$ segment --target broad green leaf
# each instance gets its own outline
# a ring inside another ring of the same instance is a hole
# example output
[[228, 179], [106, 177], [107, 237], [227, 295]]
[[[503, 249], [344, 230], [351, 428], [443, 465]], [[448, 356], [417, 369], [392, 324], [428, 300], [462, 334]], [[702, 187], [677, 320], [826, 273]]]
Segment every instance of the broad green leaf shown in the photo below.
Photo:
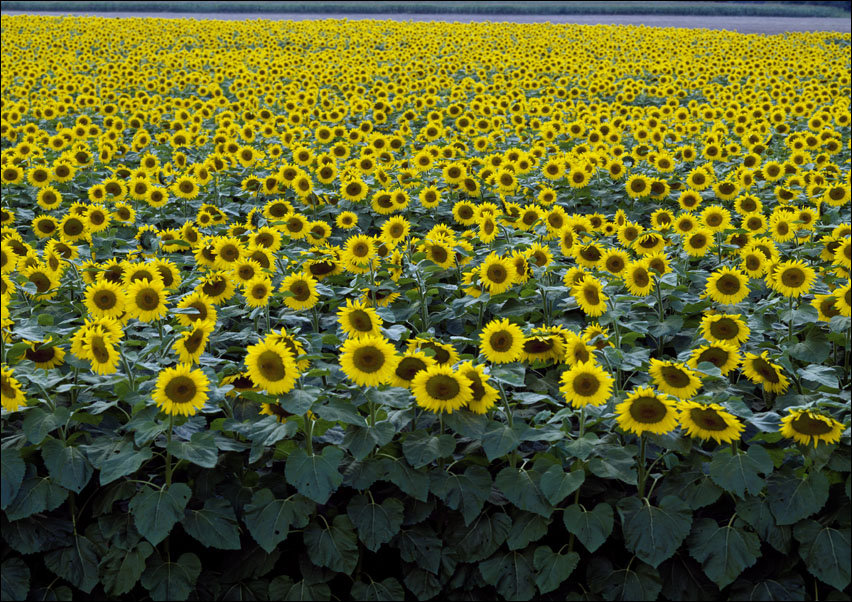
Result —
[[41, 449], [42, 458], [53, 480], [63, 487], [78, 493], [86, 486], [93, 473], [93, 467], [80, 449], [76, 447], [66, 447], [62, 441], [49, 437], [44, 442]]
[[831, 346], [826, 336], [816, 331], [811, 331], [805, 340], [799, 343], [792, 345], [789, 349], [790, 356], [800, 361], [819, 364], [827, 359], [831, 351]]
[[30, 554], [47, 551], [70, 545], [72, 540], [73, 525], [69, 519], [64, 519], [48, 516], [39, 516], [15, 520], [8, 524], [4, 519], [2, 531], [3, 539], [15, 550], [22, 554]]
[[142, 541], [129, 549], [118, 547], [110, 547], [101, 561], [99, 567], [105, 591], [112, 596], [120, 596], [131, 591], [145, 570], [146, 560], [153, 552], [153, 548], [147, 541]]
[[766, 449], [758, 445], [751, 445], [746, 453], [735, 453], [729, 448], [716, 451], [709, 465], [709, 476], [718, 486], [735, 494], [741, 498], [745, 496], [746, 491], [754, 495], [760, 494], [766, 482], [758, 473], [771, 474], [774, 465], [770, 456]]
[[214, 468], [218, 460], [218, 450], [216, 446], [214, 434], [209, 431], [200, 431], [192, 434], [189, 441], [181, 441], [173, 439], [169, 444], [167, 449], [177, 458], [184, 460], [205, 468]]
[[633, 561], [624, 569], [614, 569], [612, 564], [606, 557], [595, 557], [591, 562], [587, 572], [590, 585], [594, 591], [601, 594], [605, 600], [632, 602], [637, 601], [656, 601], [662, 588], [660, 575], [656, 569], [642, 562]]
[[798, 370], [799, 375], [805, 383], [813, 383], [814, 387], [824, 386], [833, 389], [839, 389], [838, 376], [838, 370], [833, 367], [812, 364], [804, 368]]
[[388, 443], [397, 432], [393, 424], [387, 421], [381, 421], [374, 426], [356, 427], [348, 428], [344, 437], [343, 444], [352, 454], [358, 460], [362, 460], [370, 454], [376, 446], [382, 446]]
[[374, 601], [381, 602], [401, 600], [405, 598], [404, 590], [400, 584], [396, 579], [389, 577], [380, 582], [372, 581], [368, 584], [362, 581], [356, 581], [351, 590], [351, 595], [354, 600]]
[[673, 496], [667, 496], [660, 501], [660, 506], [652, 506], [648, 500], [631, 497], [621, 499], [616, 505], [621, 519], [626, 548], [654, 568], [674, 554], [691, 530], [692, 514], [686, 503]]
[[421, 524], [408, 529], [403, 528], [391, 544], [399, 549], [401, 558], [405, 561], [412, 563], [436, 575], [440, 566], [443, 543], [432, 528], [425, 524]]
[[796, 574], [772, 579], [766, 579], [753, 583], [744, 579], [740, 580], [733, 585], [730, 597], [731, 601], [768, 602], [798, 600], [806, 600], [805, 584], [801, 576]]
[[376, 552], [383, 544], [388, 542], [398, 533], [403, 521], [404, 509], [403, 503], [394, 498], [387, 498], [380, 504], [364, 495], [357, 495], [349, 502], [347, 513], [358, 532], [358, 537], [370, 551]]
[[278, 404], [285, 410], [291, 414], [298, 415], [302, 415], [312, 408], [312, 404], [321, 396], [321, 391], [316, 387], [308, 387], [303, 389], [295, 388], [288, 393], [278, 397]]
[[600, 454], [590, 460], [589, 469], [591, 473], [603, 479], [616, 479], [631, 485], [637, 485], [636, 464], [635, 455], [627, 449], [610, 445], [596, 447], [595, 453]]
[[442, 592], [442, 588], [441, 583], [437, 577], [431, 573], [419, 567], [406, 567], [403, 572], [404, 576], [403, 581], [405, 585], [414, 595], [419, 600], [428, 600], [435, 597]]
[[514, 550], [525, 548], [532, 542], [539, 541], [547, 532], [549, 522], [550, 521], [538, 515], [526, 512], [518, 512], [513, 515], [512, 526], [507, 540], [508, 548]]
[[785, 525], [792, 524], [817, 512], [823, 507], [828, 499], [829, 491], [829, 484], [828, 477], [822, 472], [815, 471], [799, 478], [794, 475], [779, 473], [774, 473], [768, 482], [768, 498], [770, 507], [778, 525]]
[[141, 583], [149, 592], [153, 601], [164, 601], [173, 600], [182, 601], [187, 599], [195, 586], [196, 581], [201, 572], [202, 566], [200, 561], [194, 553], [184, 553], [175, 561], [165, 561], [156, 554], [152, 555], [148, 561], [148, 565], [141, 578]]
[[439, 458], [447, 457], [453, 453], [456, 445], [455, 438], [449, 434], [435, 436], [423, 431], [414, 431], [406, 436], [402, 443], [403, 454], [411, 466], [417, 469], [427, 465]]
[[800, 542], [799, 555], [805, 563], [809, 572], [822, 581], [842, 592], [850, 585], [852, 561], [850, 554], [852, 547], [852, 532], [849, 528], [843, 529], [837, 529], [824, 525], [812, 520], [805, 520], [797, 524], [794, 529], [794, 536]]
[[737, 515], [752, 527], [761, 539], [783, 554], [789, 554], [792, 534], [789, 526], [778, 526], [769, 505], [765, 499], [757, 497], [750, 497], [737, 501], [735, 508]]
[[22, 559], [15, 557], [11, 557], [4, 561], [0, 567], [0, 597], [4, 600], [26, 600], [30, 587], [30, 570], [26, 564]]
[[433, 471], [431, 487], [434, 494], [445, 502], [451, 509], [460, 510], [467, 525], [479, 515], [491, 491], [492, 482], [489, 472], [481, 466], [472, 465], [467, 468], [463, 474], [457, 474], [446, 471]]
[[326, 503], [331, 495], [342, 482], [343, 478], [338, 469], [343, 456], [343, 450], [333, 446], [326, 446], [319, 455], [315, 454], [309, 456], [302, 448], [297, 448], [288, 456], [285, 469], [285, 475], [287, 482], [294, 486], [303, 495], [320, 504]]
[[614, 521], [614, 514], [611, 506], [603, 501], [589, 511], [579, 504], [571, 505], [563, 510], [563, 521], [567, 530], [576, 536], [589, 552], [594, 552], [604, 543], [612, 532]]
[[395, 485], [404, 493], [411, 496], [416, 499], [425, 502], [428, 498], [430, 482], [428, 473], [415, 470], [402, 460], [393, 460], [389, 458], [382, 458], [381, 463], [384, 473], [383, 479], [389, 481]]
[[8, 520], [14, 521], [45, 511], [54, 510], [64, 502], [68, 495], [68, 490], [53, 482], [52, 478], [36, 476], [35, 468], [31, 465], [26, 466], [26, 477], [22, 483], [15, 497], [5, 511]]
[[496, 486], [501, 490], [508, 500], [520, 509], [539, 514], [545, 517], [549, 517], [553, 509], [541, 492], [532, 477], [533, 473], [522, 468], [513, 468], [508, 466], [499, 472], [495, 480]]
[[59, 406], [53, 411], [49, 412], [39, 407], [33, 408], [27, 412], [22, 424], [22, 429], [27, 438], [30, 443], [37, 445], [43, 441], [47, 434], [66, 424], [70, 416], [69, 409], [63, 406]]
[[702, 472], [694, 470], [670, 471], [659, 483], [657, 487], [658, 496], [674, 495], [684, 500], [691, 509], [695, 510], [712, 504], [722, 495], [722, 489], [715, 484], [707, 475]]
[[525, 381], [526, 367], [519, 363], [506, 364], [493, 366], [490, 373], [491, 378], [499, 382], [512, 386], [521, 388], [525, 387]]
[[482, 437], [482, 446], [489, 461], [492, 462], [497, 459], [516, 449], [520, 443], [520, 439], [515, 431], [507, 425], [497, 422], [492, 421], [487, 424], [485, 431]]
[[512, 527], [512, 521], [507, 514], [500, 512], [480, 512], [470, 524], [463, 527], [454, 525], [449, 531], [445, 540], [446, 548], [455, 550], [455, 555], [463, 562], [478, 562], [492, 555], [506, 540]]
[[286, 499], [276, 499], [270, 489], [263, 489], [254, 493], [250, 503], [245, 506], [243, 519], [251, 534], [261, 547], [270, 555], [278, 544], [285, 540], [288, 535], [290, 527], [302, 528], [308, 523], [309, 517], [314, 510], [314, 503], [299, 495]]
[[315, 565], [326, 567], [334, 571], [351, 574], [357, 565], [359, 556], [357, 538], [350, 520], [346, 515], [337, 515], [330, 525], [322, 519], [318, 522], [316, 520], [311, 522], [304, 532], [303, 536], [308, 555]]
[[585, 480], [585, 471], [581, 469], [570, 472], [566, 472], [561, 465], [554, 464], [543, 473], [539, 482], [539, 487], [544, 495], [552, 505], [556, 506], [569, 495], [582, 485]]
[[715, 520], [705, 518], [697, 521], [687, 543], [691, 555], [703, 565], [704, 572], [721, 590], [729, 585], [747, 568], [753, 565], [760, 555], [760, 540], [756, 535], [730, 524], [720, 527]]
[[205, 546], [209, 548], [232, 550], [240, 549], [240, 540], [237, 520], [230, 502], [220, 498], [208, 498], [205, 502], [203, 508], [198, 510], [186, 509], [183, 520], [181, 522], [186, 532]]
[[479, 563], [479, 571], [486, 583], [495, 586], [498, 592], [506, 600], [531, 600], [535, 594], [535, 578], [531, 549], [522, 551], [499, 552], [489, 559]]
[[662, 564], [659, 570], [663, 581], [662, 598], [670, 600], [693, 600], [697, 602], [714, 602], [720, 599], [718, 587], [706, 576], [699, 563], [682, 550], [669, 560]]
[[98, 583], [98, 567], [99, 561], [97, 548], [88, 538], [76, 534], [72, 545], [49, 552], [43, 555], [45, 566], [55, 574], [86, 593], [90, 593]]
[[0, 508], [5, 510], [10, 503], [14, 500], [20, 488], [26, 471], [25, 463], [20, 455], [20, 451], [14, 448], [4, 449], [0, 457]]
[[142, 464], [151, 458], [153, 453], [150, 447], [143, 447], [140, 451], [136, 449], [133, 442], [127, 439], [119, 439], [105, 436], [95, 440], [93, 444], [83, 447], [91, 463], [100, 471], [99, 476], [100, 485], [104, 486], [122, 477], [136, 472]]
[[536, 573], [536, 584], [541, 594], [548, 593], [558, 588], [572, 574], [578, 563], [580, 558], [576, 552], [569, 552], [565, 554], [554, 553], [549, 546], [539, 546], [534, 553], [533, 562]]
[[269, 583], [268, 592], [268, 600], [301, 601], [309, 602], [315, 600], [330, 600], [331, 594], [329, 587], [326, 583], [310, 583], [304, 580], [294, 583], [289, 577], [283, 576], [278, 576]]
[[129, 505], [136, 526], [140, 533], [152, 544], [156, 546], [169, 534], [172, 528], [184, 515], [184, 509], [191, 496], [191, 489], [185, 483], [176, 483], [167, 488], [156, 490], [146, 486], [134, 496]]

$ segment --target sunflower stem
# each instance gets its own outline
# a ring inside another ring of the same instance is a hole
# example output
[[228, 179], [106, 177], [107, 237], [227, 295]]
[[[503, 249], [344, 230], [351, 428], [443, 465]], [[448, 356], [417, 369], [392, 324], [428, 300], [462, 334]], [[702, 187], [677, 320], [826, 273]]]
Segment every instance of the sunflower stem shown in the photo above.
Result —
[[132, 392], [136, 391], [135, 379], [131, 370], [124, 351], [120, 347], [119, 354]]
[[306, 446], [306, 450], [309, 456], [314, 456], [313, 449], [312, 441], [313, 425], [313, 421], [310, 415], [310, 411], [306, 411], [305, 416], [304, 414], [305, 424]]
[[788, 330], [788, 340], [792, 343], [793, 335], [793, 296], [790, 296], [789, 299], [788, 309], [789, 313]]
[[271, 328], [270, 327], [270, 313], [269, 304], [268, 301], [264, 307], [264, 312], [266, 329], [266, 333], [270, 332]]
[[579, 423], [579, 434], [578, 438], [581, 439], [583, 438], [585, 434], [586, 418], [585, 405], [581, 407]]
[[640, 437], [640, 452], [637, 464], [638, 480], [638, 495], [640, 499], [645, 497], [645, 483], [647, 474], [645, 469], [646, 451], [646, 438], [644, 432]]
[[167, 431], [166, 446], [165, 482], [166, 488], [170, 487], [172, 480], [172, 469], [170, 445], [171, 441], [174, 421], [174, 414], [170, 414], [169, 419], [169, 426]]

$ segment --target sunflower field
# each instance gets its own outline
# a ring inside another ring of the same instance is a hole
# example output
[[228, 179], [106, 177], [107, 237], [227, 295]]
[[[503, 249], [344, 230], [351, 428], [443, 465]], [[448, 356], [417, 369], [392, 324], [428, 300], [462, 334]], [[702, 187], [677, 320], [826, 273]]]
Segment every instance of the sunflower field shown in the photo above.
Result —
[[704, 30], [538, 24], [363, 21], [228, 21], [2, 16], [2, 600], [327, 600], [332, 599], [843, 600], [850, 594], [850, 339], [852, 235], [850, 210], [850, 34], [809, 33], [768, 36]]

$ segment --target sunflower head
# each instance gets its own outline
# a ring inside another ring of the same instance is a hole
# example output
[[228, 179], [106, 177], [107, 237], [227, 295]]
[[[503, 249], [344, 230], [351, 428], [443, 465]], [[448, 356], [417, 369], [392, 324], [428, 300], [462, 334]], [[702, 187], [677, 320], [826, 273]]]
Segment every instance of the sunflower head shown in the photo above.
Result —
[[830, 444], [837, 443], [840, 439], [841, 434], [844, 429], [844, 425], [833, 418], [812, 410], [793, 409], [781, 421], [780, 431], [782, 435], [804, 445], [812, 444], [816, 447], [821, 441]]
[[653, 389], [640, 387], [631, 392], [625, 400], [616, 407], [616, 420], [623, 430], [639, 435], [647, 432], [654, 434], [665, 434], [675, 429], [677, 425], [677, 413], [675, 403], [666, 397], [657, 393]]

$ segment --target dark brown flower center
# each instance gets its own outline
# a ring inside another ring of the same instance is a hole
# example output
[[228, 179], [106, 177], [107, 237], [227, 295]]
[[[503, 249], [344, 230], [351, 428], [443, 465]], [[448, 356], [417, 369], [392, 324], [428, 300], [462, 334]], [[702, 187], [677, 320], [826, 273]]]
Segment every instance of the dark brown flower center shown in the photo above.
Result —
[[445, 401], [453, 399], [457, 397], [461, 391], [460, 383], [454, 377], [441, 374], [430, 376], [425, 384], [425, 388], [429, 396], [435, 399]]
[[165, 394], [172, 403], [181, 404], [187, 403], [195, 397], [197, 390], [196, 385], [192, 378], [182, 375], [173, 378], [165, 385]]
[[644, 396], [633, 400], [629, 408], [629, 412], [632, 418], [637, 422], [645, 424], [654, 424], [658, 423], [664, 419], [668, 411], [667, 407], [655, 397]]

